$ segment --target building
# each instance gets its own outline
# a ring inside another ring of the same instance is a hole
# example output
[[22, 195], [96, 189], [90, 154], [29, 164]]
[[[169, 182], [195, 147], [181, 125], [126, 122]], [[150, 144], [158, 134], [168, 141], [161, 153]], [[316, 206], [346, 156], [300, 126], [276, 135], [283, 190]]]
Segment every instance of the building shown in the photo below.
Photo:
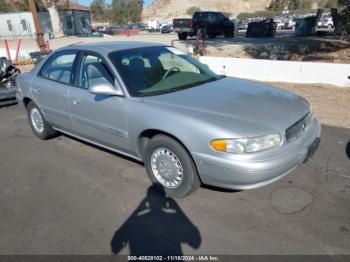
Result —
[[[79, 35], [84, 35], [92, 33], [91, 18], [90, 11], [85, 10], [69, 9], [70, 10], [58, 11], [63, 30], [64, 36]], [[40, 12], [38, 13], [44, 35], [53, 35], [51, 20], [48, 12]]]
[[11, 12], [7, 13], [0, 13], [0, 39], [35, 39], [35, 30], [33, 18], [31, 12]]
[[[36, 39], [36, 34], [32, 13], [27, 11], [18, 12], [0, 13], [0, 39]], [[92, 33], [91, 21], [91, 17], [89, 9], [80, 5], [79, 6], [70, 9], [59, 11], [60, 20], [62, 24], [64, 35], [68, 36], [73, 35], [84, 35]], [[45, 38], [51, 38], [53, 35], [51, 20], [48, 11], [38, 13], [44, 35]]]

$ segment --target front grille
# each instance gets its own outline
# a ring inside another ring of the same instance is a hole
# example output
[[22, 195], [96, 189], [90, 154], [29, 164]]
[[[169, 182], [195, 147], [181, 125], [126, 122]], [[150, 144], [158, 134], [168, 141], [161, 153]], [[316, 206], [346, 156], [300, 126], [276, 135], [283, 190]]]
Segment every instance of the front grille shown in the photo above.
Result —
[[308, 127], [309, 123], [309, 121], [311, 118], [312, 114], [310, 113], [309, 113], [306, 115], [298, 121], [288, 128], [285, 132], [286, 142], [289, 143], [296, 141], [297, 139], [301, 137]]

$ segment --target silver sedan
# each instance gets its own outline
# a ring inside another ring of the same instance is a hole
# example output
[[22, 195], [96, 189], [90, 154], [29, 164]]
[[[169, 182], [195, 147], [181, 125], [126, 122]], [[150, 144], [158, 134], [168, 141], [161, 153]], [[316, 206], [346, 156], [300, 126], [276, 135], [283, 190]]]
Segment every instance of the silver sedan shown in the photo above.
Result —
[[171, 197], [184, 197], [194, 191], [202, 184], [241, 190], [256, 188], [274, 182], [287, 174], [309, 158], [316, 150], [320, 140], [320, 124], [311, 111], [309, 103], [302, 97], [287, 91], [260, 83], [217, 75], [193, 58], [172, 47], [158, 44], [135, 42], [108, 42], [100, 43], [78, 44], [59, 49], [52, 53], [30, 72], [19, 77], [17, 82], [19, 86], [17, 97], [27, 110], [30, 124], [35, 135], [41, 139], [48, 139], [62, 133], [143, 162], [153, 183], [160, 184]]

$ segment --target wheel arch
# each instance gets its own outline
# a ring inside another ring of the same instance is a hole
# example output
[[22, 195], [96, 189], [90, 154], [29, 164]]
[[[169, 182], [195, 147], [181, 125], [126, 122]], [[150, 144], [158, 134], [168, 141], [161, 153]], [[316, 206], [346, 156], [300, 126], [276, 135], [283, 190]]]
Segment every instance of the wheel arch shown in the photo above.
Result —
[[178, 138], [174, 135], [166, 131], [165, 131], [158, 129], [146, 129], [139, 134], [138, 139], [138, 147], [139, 153], [142, 159], [143, 160], [144, 160], [144, 156], [145, 150], [149, 141], [155, 136], [158, 135], [164, 135], [169, 137], [173, 139], [182, 145], [189, 155], [192, 161], [197, 172], [200, 183], [202, 183], [200, 176], [198, 173], [198, 169], [196, 163], [193, 158], [185, 143], [184, 143]]
[[29, 103], [30, 101], [31, 103], [32, 99], [28, 97], [24, 97], [22, 100], [23, 103], [26, 108], [27, 108], [27, 106]]

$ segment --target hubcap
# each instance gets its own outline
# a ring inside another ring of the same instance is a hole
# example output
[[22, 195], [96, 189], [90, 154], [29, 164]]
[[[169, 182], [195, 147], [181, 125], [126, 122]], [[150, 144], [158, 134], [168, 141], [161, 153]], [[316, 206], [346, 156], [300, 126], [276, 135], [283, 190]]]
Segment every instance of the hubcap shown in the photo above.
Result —
[[154, 150], [154, 151], [151, 157], [151, 165], [153, 173], [158, 182], [162, 184], [165, 188], [178, 188], [183, 180], [183, 169], [180, 161], [176, 155], [170, 150], [166, 148], [158, 148]]
[[34, 128], [38, 133], [42, 133], [44, 130], [44, 125], [43, 120], [41, 114], [37, 108], [33, 108], [31, 112], [31, 120]]

